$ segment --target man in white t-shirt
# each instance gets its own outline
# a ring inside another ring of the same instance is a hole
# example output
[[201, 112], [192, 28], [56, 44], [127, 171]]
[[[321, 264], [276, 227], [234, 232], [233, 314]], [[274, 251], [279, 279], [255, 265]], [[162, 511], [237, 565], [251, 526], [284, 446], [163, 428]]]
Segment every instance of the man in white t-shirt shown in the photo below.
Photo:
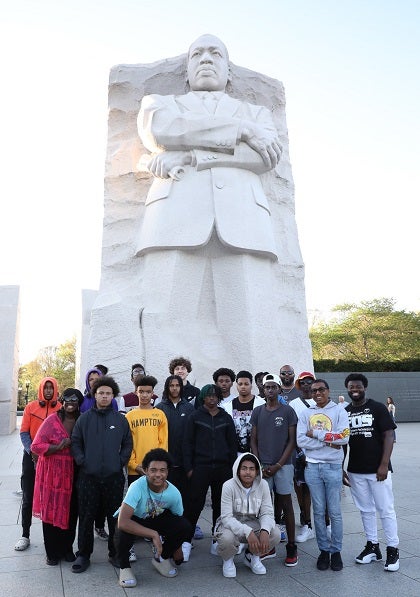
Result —
[[219, 386], [222, 392], [223, 399], [219, 406], [223, 408], [230, 402], [232, 401], [235, 396], [235, 393], [232, 393], [232, 387], [236, 377], [234, 371], [228, 368], [218, 368], [213, 374], [213, 378], [215, 385]]

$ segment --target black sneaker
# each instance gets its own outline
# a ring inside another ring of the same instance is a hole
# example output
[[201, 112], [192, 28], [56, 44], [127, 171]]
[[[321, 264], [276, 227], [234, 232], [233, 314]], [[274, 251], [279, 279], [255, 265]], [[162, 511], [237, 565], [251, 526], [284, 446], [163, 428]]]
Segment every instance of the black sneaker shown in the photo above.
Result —
[[387, 571], [397, 571], [399, 568], [399, 552], [398, 548], [392, 547], [387, 547], [387, 555], [386, 562], [384, 566], [384, 570]]
[[360, 564], [368, 564], [374, 561], [378, 561], [382, 560], [382, 555], [378, 543], [374, 544], [370, 541], [367, 541], [364, 549], [355, 559], [356, 562]]
[[108, 534], [105, 530], [106, 529], [102, 528], [95, 527], [95, 534], [102, 540], [106, 541], [109, 539], [109, 535]]
[[318, 570], [326, 570], [329, 568], [330, 564], [330, 553], [322, 550], [321, 551], [317, 561], [317, 566]]
[[286, 546], [286, 551], [285, 566], [291, 567], [296, 566], [298, 561], [297, 548], [296, 544], [287, 543]]
[[333, 571], [341, 571], [343, 568], [343, 564], [340, 552], [335, 552], [331, 554], [331, 557], [330, 566]]

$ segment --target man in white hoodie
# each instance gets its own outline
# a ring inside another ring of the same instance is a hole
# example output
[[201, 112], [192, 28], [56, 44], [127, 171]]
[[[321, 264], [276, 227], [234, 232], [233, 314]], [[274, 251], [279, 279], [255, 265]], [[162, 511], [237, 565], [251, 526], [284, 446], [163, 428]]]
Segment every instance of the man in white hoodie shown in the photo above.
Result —
[[272, 549], [280, 542], [280, 533], [275, 523], [272, 502], [268, 483], [263, 479], [261, 466], [257, 458], [251, 453], [239, 454], [233, 466], [233, 478], [223, 484], [221, 503], [221, 515], [216, 524], [215, 533], [218, 543], [218, 554], [223, 558], [223, 575], [228, 578], [236, 577], [236, 567], [234, 561], [234, 556], [238, 551], [241, 543], [248, 543], [245, 553], [244, 562], [254, 574], [266, 574], [266, 567], [261, 563], [260, 556]]
[[[320, 554], [317, 561], [317, 569], [326, 570], [331, 566], [332, 571], [340, 571], [343, 567], [341, 556], [343, 529], [340, 500], [341, 496], [343, 452], [342, 446], [348, 443], [350, 433], [347, 413], [329, 398], [329, 385], [324, 379], [317, 379], [312, 383], [311, 390], [312, 397], [316, 404], [302, 411], [298, 419], [297, 432], [297, 442], [300, 448], [304, 450], [306, 458], [305, 481], [309, 487], [312, 499], [316, 536]], [[328, 538], [325, 516], [326, 507], [331, 521], [331, 539]]]

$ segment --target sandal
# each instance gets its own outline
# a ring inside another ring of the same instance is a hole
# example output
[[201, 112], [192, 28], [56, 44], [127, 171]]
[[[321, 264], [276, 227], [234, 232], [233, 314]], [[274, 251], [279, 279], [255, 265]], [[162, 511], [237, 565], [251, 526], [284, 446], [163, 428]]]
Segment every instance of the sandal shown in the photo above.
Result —
[[72, 566], [72, 572], [77, 573], [81, 573], [87, 570], [87, 569], [90, 565], [90, 560], [84, 556], [78, 555], [73, 565]]
[[178, 571], [173, 565], [169, 559], [159, 561], [154, 558], [152, 560], [152, 564], [161, 575], [168, 578], [172, 578], [178, 576]]
[[137, 581], [135, 576], [132, 571], [131, 568], [122, 568], [124, 569], [120, 569], [119, 580], [119, 585], [124, 588], [131, 588], [136, 586], [137, 585]]

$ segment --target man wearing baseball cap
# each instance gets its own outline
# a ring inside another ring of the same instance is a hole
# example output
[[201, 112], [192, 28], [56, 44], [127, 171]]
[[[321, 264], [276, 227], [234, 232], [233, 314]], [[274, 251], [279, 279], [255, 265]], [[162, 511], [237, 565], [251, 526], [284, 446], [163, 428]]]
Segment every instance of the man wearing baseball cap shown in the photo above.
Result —
[[267, 481], [270, 488], [278, 495], [278, 499], [275, 503], [275, 509], [279, 507], [284, 512], [288, 539], [285, 562], [285, 566], [295, 566], [298, 560], [297, 549], [295, 542], [295, 529], [294, 514], [291, 495], [293, 488], [293, 482], [294, 468], [292, 462], [292, 456], [296, 446], [296, 435], [297, 417], [293, 409], [289, 406], [279, 402], [278, 397], [281, 382], [279, 377], [274, 374], [268, 374], [263, 377], [263, 382], [266, 404], [256, 407], [253, 411], [251, 418], [251, 450], [261, 462], [263, 469], [263, 476]]

